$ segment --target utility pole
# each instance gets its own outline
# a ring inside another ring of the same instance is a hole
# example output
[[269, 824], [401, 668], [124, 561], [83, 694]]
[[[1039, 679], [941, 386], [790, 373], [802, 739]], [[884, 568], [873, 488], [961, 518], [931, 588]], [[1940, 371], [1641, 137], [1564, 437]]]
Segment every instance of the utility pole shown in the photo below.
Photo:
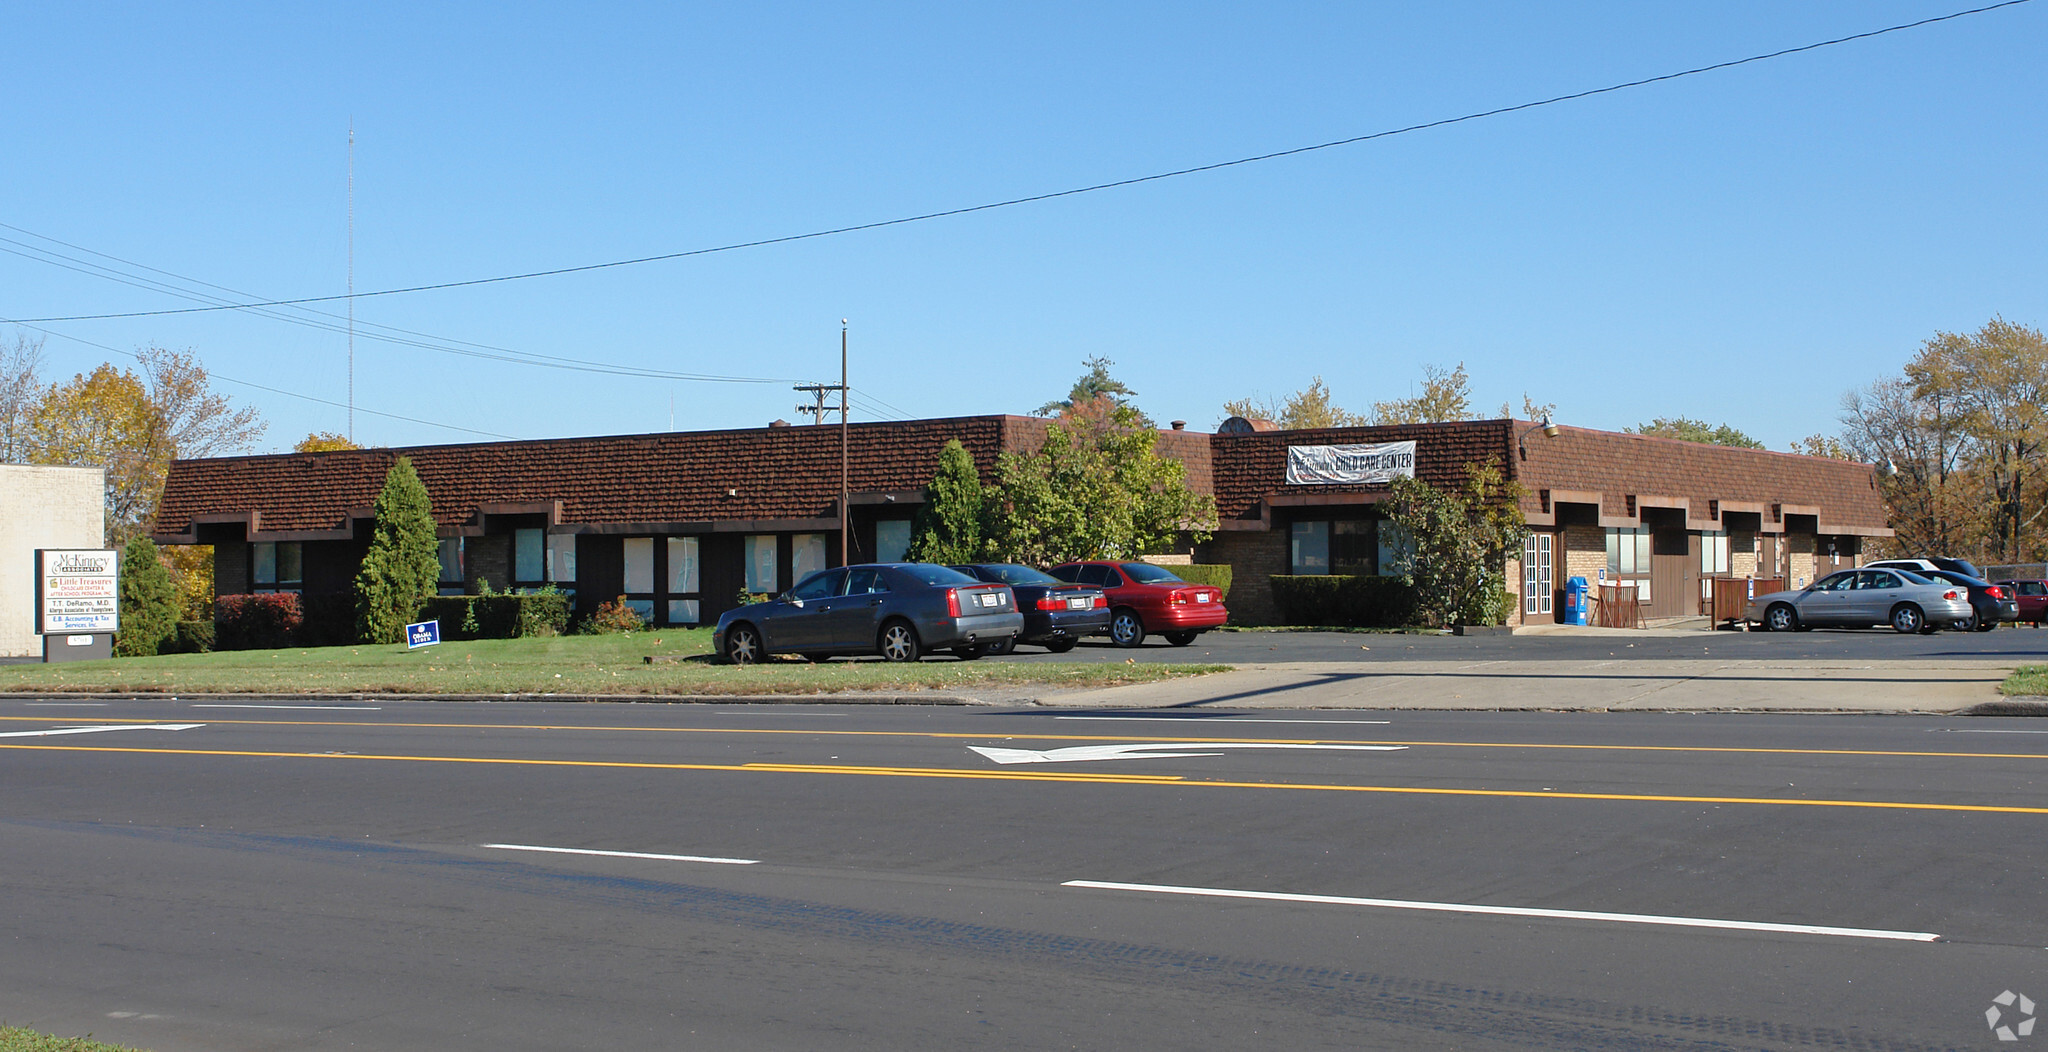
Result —
[[354, 150], [353, 121], [350, 117], [348, 129], [347, 197], [347, 437], [353, 446], [353, 242], [354, 220], [353, 195], [353, 156]]
[[[796, 413], [812, 415], [814, 424], [821, 425], [828, 412], [836, 408], [840, 416], [841, 484], [838, 512], [840, 531], [840, 566], [850, 564], [849, 533], [849, 508], [850, 502], [848, 406], [849, 401], [848, 370], [847, 319], [842, 319], [841, 348], [841, 382], [837, 385], [817, 383], [793, 385], [793, 390], [813, 396], [813, 402], [808, 405], [800, 404], [795, 407]], [[827, 395], [837, 392], [840, 404], [835, 408], [827, 403]]]

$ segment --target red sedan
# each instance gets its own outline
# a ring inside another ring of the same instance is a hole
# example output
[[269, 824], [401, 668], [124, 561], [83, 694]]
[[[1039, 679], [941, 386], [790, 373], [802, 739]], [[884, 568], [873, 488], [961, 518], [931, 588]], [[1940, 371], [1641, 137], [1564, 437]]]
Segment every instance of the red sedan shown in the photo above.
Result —
[[2044, 620], [2048, 620], [2048, 581], [2028, 580], [1998, 582], [2018, 601], [2018, 621], [2031, 623], [2038, 627]]
[[1187, 646], [1201, 632], [1224, 624], [1228, 617], [1219, 588], [1186, 582], [1164, 567], [1140, 562], [1090, 561], [1064, 564], [1048, 571], [1062, 581], [1103, 587], [1112, 609], [1109, 633], [1115, 645], [1128, 648], [1140, 646], [1149, 632], [1159, 632], [1173, 646]]

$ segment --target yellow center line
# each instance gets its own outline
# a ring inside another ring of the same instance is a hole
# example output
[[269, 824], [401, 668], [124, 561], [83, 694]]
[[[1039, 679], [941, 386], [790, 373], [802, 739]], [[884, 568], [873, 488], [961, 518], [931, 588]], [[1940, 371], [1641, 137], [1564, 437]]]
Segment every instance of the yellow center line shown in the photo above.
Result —
[[262, 758], [289, 758], [613, 769], [868, 776], [1065, 783], [1144, 785], [1195, 788], [1314, 791], [1413, 795], [1807, 807], [2048, 815], [2048, 807], [1897, 801], [1741, 797], [1368, 785], [1328, 783], [1242, 781], [1115, 773], [1061, 772], [778, 763], [709, 764], [627, 761], [563, 760], [505, 757], [458, 757], [375, 754], [2, 744], [0, 750]]
[[[2048, 754], [1952, 751], [1819, 749], [1564, 743], [1489, 742], [1387, 739], [1187, 737], [1035, 733], [1011, 731], [956, 732], [719, 727], [644, 727], [601, 725], [505, 724], [345, 721], [214, 719], [188, 714], [184, 719], [203, 719], [209, 726], [310, 727], [535, 731], [621, 732], [625, 733], [894, 738], [938, 740], [1128, 742], [1247, 744], [1353, 744], [1443, 748], [1555, 750], [1762, 755], [2048, 760]], [[0, 716], [0, 720], [60, 724], [81, 722], [81, 718], [49, 716]], [[91, 718], [95, 724], [155, 724], [166, 718]]]

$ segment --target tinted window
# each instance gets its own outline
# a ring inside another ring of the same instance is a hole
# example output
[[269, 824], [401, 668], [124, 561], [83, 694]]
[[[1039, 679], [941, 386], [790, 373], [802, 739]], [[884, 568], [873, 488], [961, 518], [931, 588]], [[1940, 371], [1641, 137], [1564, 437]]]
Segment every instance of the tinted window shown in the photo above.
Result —
[[1846, 572], [1830, 576], [1816, 583], [1813, 588], [1820, 591], [1832, 591], [1849, 589], [1856, 587], [1857, 572]]
[[889, 589], [879, 568], [868, 567], [852, 570], [845, 595], [853, 595], [887, 593]]
[[985, 580], [1014, 585], [1052, 585], [1061, 583], [1059, 579], [1030, 567], [1013, 564], [998, 564], [977, 566], [975, 576]]
[[1876, 571], [1868, 574], [1869, 580], [1864, 586], [1873, 589], [1893, 589], [1901, 587], [1903, 583], [1897, 575], [1887, 571]]
[[846, 576], [846, 570], [829, 570], [820, 572], [806, 578], [790, 591], [789, 597], [808, 601], [839, 595], [840, 587]]
[[1142, 584], [1159, 584], [1186, 583], [1180, 578], [1164, 568], [1150, 564], [1140, 563], [1128, 563], [1121, 566], [1122, 572], [1135, 582]]
[[1068, 564], [1053, 568], [1050, 572], [1056, 579], [1067, 582], [1080, 582], [1080, 573], [1084, 568], [1074, 564]]
[[1897, 575], [1905, 579], [1908, 584], [1931, 584], [1940, 583], [1932, 578], [1931, 572], [1904, 570], [1897, 570]]
[[934, 586], [951, 586], [976, 583], [975, 578], [948, 567], [932, 564], [914, 564], [896, 565], [895, 571], [923, 584]]
[[2020, 583], [2020, 594], [2033, 596], [2040, 595], [2048, 595], [2048, 584], [2030, 581]]

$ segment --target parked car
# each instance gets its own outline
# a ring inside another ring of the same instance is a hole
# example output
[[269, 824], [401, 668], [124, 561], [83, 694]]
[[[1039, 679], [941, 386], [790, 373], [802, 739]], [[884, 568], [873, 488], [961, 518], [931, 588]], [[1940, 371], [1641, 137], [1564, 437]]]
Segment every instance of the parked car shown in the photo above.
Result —
[[1903, 569], [1925, 575], [1929, 571], [1939, 570], [1965, 574], [1972, 577], [1982, 578], [1983, 574], [1976, 566], [1967, 560], [1951, 558], [1910, 558], [1879, 560], [1864, 565], [1868, 568], [1880, 568]]
[[780, 652], [797, 653], [818, 661], [837, 655], [877, 653], [889, 661], [915, 661], [928, 650], [949, 649], [964, 661], [980, 657], [988, 644], [1015, 639], [1025, 622], [1007, 585], [984, 583], [944, 566], [912, 563], [861, 565], [815, 572], [774, 600], [744, 606], [721, 615], [713, 636], [714, 651], [732, 664], [748, 664]]
[[1944, 581], [1935, 581], [1908, 570], [1867, 568], [1835, 572], [1802, 590], [1768, 593], [1752, 600], [1745, 613], [1746, 619], [1768, 631], [1797, 631], [1819, 626], [1858, 627], [1889, 624], [1899, 633], [1930, 632], [1972, 616], [1966, 588]]
[[1033, 568], [1015, 564], [969, 564], [950, 567], [982, 581], [1009, 585], [1024, 619], [1024, 631], [1012, 641], [984, 644], [984, 653], [997, 654], [1009, 652], [1017, 642], [1039, 645], [1056, 654], [1071, 651], [1082, 637], [1106, 633], [1110, 625], [1111, 613], [1108, 597], [1101, 587], [1068, 583]]
[[1999, 582], [2000, 587], [2005, 588], [2015, 599], [2017, 607], [2016, 620], [2031, 623], [2038, 628], [2048, 617], [2048, 581], [2036, 580], [2008, 580]]
[[1172, 646], [1188, 646], [1200, 632], [1225, 624], [1228, 615], [1219, 588], [1186, 582], [1164, 567], [1140, 562], [1091, 561], [1063, 564], [1048, 571], [1060, 580], [1103, 588], [1112, 610], [1108, 632], [1115, 645], [1128, 648], [1140, 646], [1148, 633], [1159, 632]]
[[1962, 586], [1968, 589], [1972, 617], [1954, 623], [1952, 627], [1958, 631], [1992, 631], [2003, 621], [2015, 621], [2019, 619], [2018, 603], [2005, 588], [1975, 576], [1947, 570], [1936, 570], [1921, 574], [1929, 578]]

